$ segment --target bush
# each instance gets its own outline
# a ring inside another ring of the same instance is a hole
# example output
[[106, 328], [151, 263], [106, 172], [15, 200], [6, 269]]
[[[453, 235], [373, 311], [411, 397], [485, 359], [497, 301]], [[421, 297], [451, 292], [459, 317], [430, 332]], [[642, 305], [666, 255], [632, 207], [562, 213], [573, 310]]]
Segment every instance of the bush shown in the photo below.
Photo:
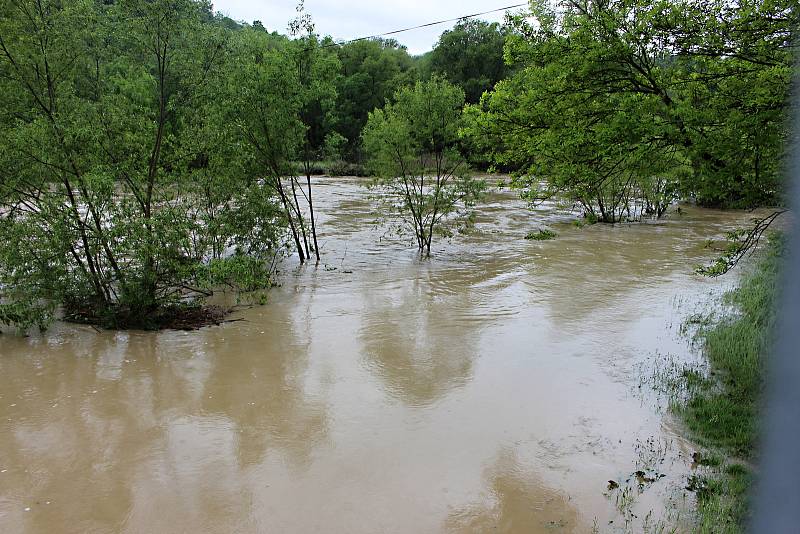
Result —
[[545, 229], [541, 229], [537, 232], [532, 232], [528, 234], [525, 238], [526, 240], [543, 241], [552, 240], [557, 238], [558, 234], [550, 230]]

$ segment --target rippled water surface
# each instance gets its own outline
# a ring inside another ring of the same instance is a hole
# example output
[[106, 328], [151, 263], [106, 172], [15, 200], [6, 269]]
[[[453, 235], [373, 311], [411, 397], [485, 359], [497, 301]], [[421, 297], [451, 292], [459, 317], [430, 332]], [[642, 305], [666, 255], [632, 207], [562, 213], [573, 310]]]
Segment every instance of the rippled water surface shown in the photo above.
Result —
[[[271, 293], [269, 305], [237, 311], [238, 322], [196, 332], [118, 333], [60, 324], [41, 337], [0, 336], [0, 532], [276, 532], [410, 533], [445, 532], [591, 532], [639, 531], [662, 520], [680, 526], [692, 496], [683, 491], [692, 453], [641, 381], [658, 354], [692, 359], [689, 343], [678, 331], [686, 317], [732, 281], [703, 280], [692, 274], [694, 266], [714, 256], [704, 244], [747, 220], [749, 215], [690, 208], [662, 223], [577, 229], [553, 205], [530, 210], [510, 192], [494, 192], [480, 209], [474, 232], [434, 244], [434, 258], [425, 262], [403, 241], [375, 223], [382, 209], [356, 179], [323, 179], [317, 189], [324, 266], [300, 268], [289, 259], [283, 266], [282, 285]], [[561, 236], [550, 242], [528, 242], [522, 238], [542, 225], [552, 226]], [[665, 476], [641, 487], [625, 482], [639, 469]], [[623, 483], [619, 490], [607, 489], [611, 479]]]

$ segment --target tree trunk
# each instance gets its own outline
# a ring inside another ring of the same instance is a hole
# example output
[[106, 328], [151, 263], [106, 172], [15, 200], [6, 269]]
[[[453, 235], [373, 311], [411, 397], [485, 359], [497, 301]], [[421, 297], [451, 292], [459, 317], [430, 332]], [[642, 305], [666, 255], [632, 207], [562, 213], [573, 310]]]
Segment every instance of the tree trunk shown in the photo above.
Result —
[[302, 235], [304, 246], [305, 244], [305, 251], [306, 257], [310, 260], [311, 256], [305, 226], [300, 208], [299, 201], [297, 196], [296, 185], [296, 180], [293, 176], [290, 180], [291, 180], [291, 184], [294, 201], [294, 205], [296, 213], [298, 217], [298, 221]]
[[311, 177], [309, 169], [307, 169], [308, 199], [310, 213], [312, 232], [314, 246], [314, 250], [317, 262], [318, 264], [320, 261], [320, 254], [317, 237], [315, 218], [312, 189]]
[[300, 241], [298, 232], [294, 222], [294, 219], [291, 213], [291, 209], [289, 206], [289, 201], [287, 197], [280, 178], [275, 179], [277, 187], [285, 212], [294, 239], [301, 264], [304, 264], [306, 259], [303, 250], [302, 245]]

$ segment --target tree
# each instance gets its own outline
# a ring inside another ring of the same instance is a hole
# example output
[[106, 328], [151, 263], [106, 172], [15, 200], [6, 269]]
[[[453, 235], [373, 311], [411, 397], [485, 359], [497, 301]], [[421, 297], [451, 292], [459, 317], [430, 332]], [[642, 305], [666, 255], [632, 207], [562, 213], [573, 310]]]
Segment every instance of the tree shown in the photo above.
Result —
[[285, 47], [269, 49], [270, 35], [254, 30], [239, 33], [232, 43], [233, 62], [228, 72], [220, 78], [219, 110], [221, 117], [218, 122], [226, 127], [230, 137], [236, 140], [238, 153], [234, 156], [246, 168], [245, 172], [260, 184], [272, 190], [278, 197], [301, 264], [308, 259], [303, 241], [302, 215], [296, 197], [293, 193], [295, 182], [294, 163], [300, 155], [306, 130], [300, 118], [303, 105], [302, 94], [297, 71]]
[[360, 161], [361, 134], [371, 111], [382, 106], [395, 92], [398, 88], [413, 84], [419, 78], [414, 63], [406, 49], [393, 40], [363, 40], [345, 44], [338, 48], [338, 54], [341, 65], [341, 74], [337, 88], [337, 116], [336, 131], [348, 141], [345, 147], [346, 157], [352, 161]]
[[[9, 173], [3, 176], [0, 198], [0, 283], [5, 309], [15, 313], [0, 318], [25, 326], [46, 323], [50, 309], [62, 304], [67, 315], [111, 326], [156, 327], [161, 313], [191, 297], [207, 296], [218, 281], [246, 270], [248, 280], [265, 273], [263, 252], [274, 240], [276, 219], [270, 215], [257, 224], [247, 215], [246, 200], [258, 201], [261, 213], [271, 213], [271, 198], [253, 196], [239, 174], [225, 166], [210, 136], [197, 135], [209, 128], [212, 80], [226, 55], [224, 30], [202, 23], [205, 4], [186, 0], [125, 0], [106, 7], [87, 0], [43, 1], [4, 1], [0, 15], [0, 77], [4, 136], [0, 140], [0, 159]], [[18, 316], [23, 307], [29, 317]]]
[[428, 59], [428, 67], [432, 73], [438, 73], [464, 90], [467, 102], [471, 104], [477, 103], [484, 92], [492, 89], [497, 82], [505, 78], [508, 72], [504, 59], [505, 34], [499, 24], [472, 19], [460, 20], [454, 28], [443, 33]]
[[506, 48], [506, 57], [519, 70], [469, 111], [471, 139], [490, 152], [495, 162], [518, 168], [517, 185], [526, 189], [530, 198], [559, 195], [581, 204], [587, 214], [609, 223], [649, 214], [660, 216], [679, 193], [704, 205], [735, 207], [754, 206], [779, 201], [781, 148], [788, 132], [782, 118], [786, 105], [791, 70], [790, 29], [796, 14], [788, 2], [755, 1], [743, 3], [651, 0], [567, 0], [554, 5], [542, 1], [531, 4], [536, 25], [518, 17]]
[[464, 91], [435, 76], [430, 81], [417, 83], [413, 88], [401, 88], [394, 96], [394, 102], [370, 113], [363, 135], [365, 148], [370, 158], [370, 167], [377, 176], [377, 183], [385, 187], [395, 201], [398, 212], [414, 233], [419, 250], [429, 256], [435, 230], [446, 232], [448, 226], [456, 223], [479, 198], [486, 184], [470, 177], [463, 157], [456, 149], [464, 101]]
[[340, 67], [339, 60], [332, 48], [330, 39], [321, 42], [314, 32], [315, 27], [311, 15], [305, 12], [304, 1], [297, 6], [298, 17], [290, 23], [290, 33], [295, 36], [301, 36], [292, 43], [290, 51], [297, 73], [302, 105], [300, 112], [300, 119], [305, 127], [305, 133], [300, 153], [300, 157], [306, 179], [307, 193], [294, 180], [292, 188], [307, 255], [310, 259], [310, 252], [304, 224], [296, 192], [298, 186], [307, 203], [310, 217], [314, 253], [318, 263], [320, 258], [313, 199], [312, 178], [312, 165], [325, 157], [327, 149], [338, 135], [334, 131], [335, 117], [334, 110], [337, 96], [336, 85]]

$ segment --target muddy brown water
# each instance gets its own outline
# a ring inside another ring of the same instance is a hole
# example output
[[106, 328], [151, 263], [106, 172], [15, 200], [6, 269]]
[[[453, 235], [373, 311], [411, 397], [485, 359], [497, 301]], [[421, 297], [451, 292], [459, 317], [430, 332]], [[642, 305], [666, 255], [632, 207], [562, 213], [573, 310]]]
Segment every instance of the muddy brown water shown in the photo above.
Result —
[[[270, 292], [268, 305], [237, 311], [239, 322], [191, 333], [97, 332], [87, 327], [59, 324], [45, 334], [29, 338], [0, 335], [0, 532], [122, 532], [129, 533], [264, 532], [429, 533], [440, 532], [637, 532], [669, 524], [685, 531], [693, 497], [684, 488], [693, 450], [643, 379], [660, 356], [681, 361], [697, 357], [679, 327], [689, 314], [705, 308], [733, 279], [709, 280], [694, 276], [692, 267], [714, 256], [704, 244], [746, 221], [751, 215], [691, 208], [658, 224], [575, 228], [555, 205], [530, 210], [510, 192], [493, 192], [479, 212], [474, 232], [434, 244], [434, 259], [421, 261], [409, 243], [375, 222], [384, 209], [365, 193], [358, 179], [325, 179], [317, 187], [324, 266], [299, 268], [292, 259], [283, 264], [282, 286]], [[550, 242], [528, 242], [522, 237], [548, 224], [561, 235]], [[640, 487], [631, 474], [643, 469], [664, 477]], [[608, 490], [608, 480], [620, 481], [620, 489]]]

